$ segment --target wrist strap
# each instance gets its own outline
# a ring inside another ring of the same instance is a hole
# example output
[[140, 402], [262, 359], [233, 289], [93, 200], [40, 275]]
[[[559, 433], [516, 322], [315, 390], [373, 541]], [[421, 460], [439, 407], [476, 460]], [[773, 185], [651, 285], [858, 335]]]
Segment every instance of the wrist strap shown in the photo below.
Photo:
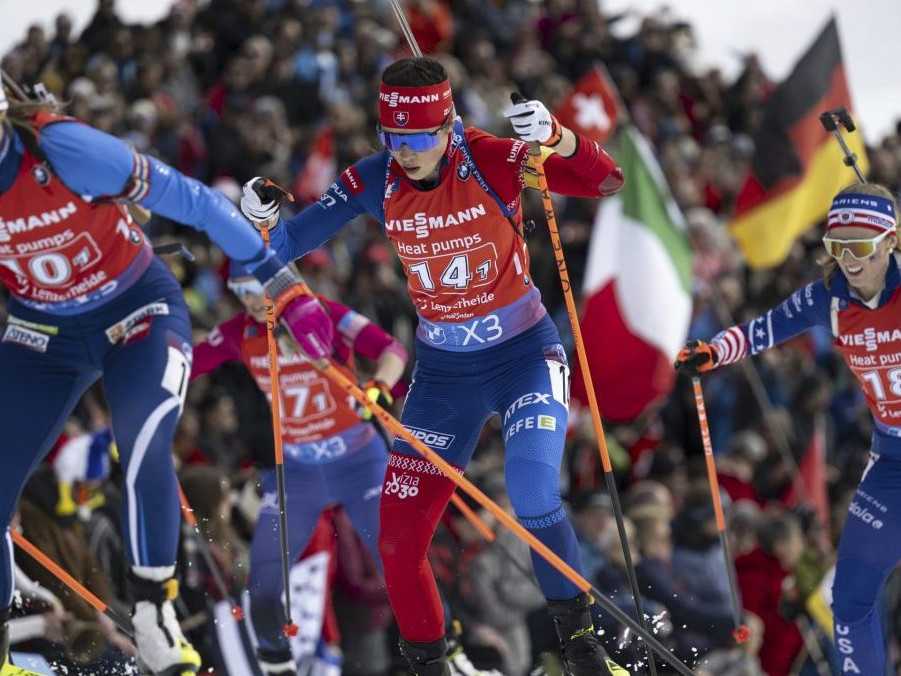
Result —
[[288, 304], [299, 297], [309, 295], [307, 290], [302, 284], [296, 284], [284, 290], [280, 295], [273, 298], [275, 318], [278, 318]]
[[543, 145], [549, 148], [555, 148], [562, 140], [562, 134], [563, 128], [555, 116], [551, 115], [552, 125], [552, 132], [549, 138]]

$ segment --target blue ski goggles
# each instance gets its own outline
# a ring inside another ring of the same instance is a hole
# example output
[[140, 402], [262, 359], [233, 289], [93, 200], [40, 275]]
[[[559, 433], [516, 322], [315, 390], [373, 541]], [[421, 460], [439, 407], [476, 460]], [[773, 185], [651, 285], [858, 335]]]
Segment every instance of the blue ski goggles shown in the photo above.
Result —
[[450, 116], [449, 114], [440, 127], [434, 131], [426, 132], [400, 132], [402, 133], [384, 131], [380, 125], [377, 126], [377, 133], [379, 140], [385, 148], [391, 151], [398, 152], [405, 144], [412, 152], [425, 152], [434, 149], [439, 143], [439, 134], [445, 127]]
[[437, 146], [439, 141], [438, 134], [441, 129], [431, 132], [398, 133], [388, 132], [378, 129], [378, 137], [382, 145], [390, 151], [399, 151], [405, 144], [412, 152], [423, 152], [431, 150]]

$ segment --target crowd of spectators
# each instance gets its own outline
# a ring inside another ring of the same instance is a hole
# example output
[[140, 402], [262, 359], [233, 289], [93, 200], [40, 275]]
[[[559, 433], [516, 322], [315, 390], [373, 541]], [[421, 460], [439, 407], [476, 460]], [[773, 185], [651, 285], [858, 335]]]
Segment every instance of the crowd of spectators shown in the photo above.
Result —
[[[730, 368], [706, 378], [706, 394], [729, 520], [733, 564], [752, 640], [738, 647], [734, 642], [729, 583], [709, 495], [690, 385], [679, 380], [672, 394], [632, 423], [609, 426], [609, 440], [644, 605], [660, 638], [703, 673], [724, 676], [829, 674], [830, 643], [806, 606], [830, 568], [852, 491], [867, 459], [870, 425], [862, 395], [830, 348], [829, 336], [816, 332], [756, 359], [752, 371]], [[153, 24], [129, 24], [118, 16], [114, 0], [98, 0], [96, 13], [79, 35], [67, 14], [33, 24], [3, 59], [4, 71], [21, 84], [42, 81], [75, 115], [237, 198], [243, 181], [264, 174], [291, 188], [300, 206], [314, 200], [344, 166], [375, 150], [375, 101], [380, 71], [407, 51], [385, 0], [177, 0], [165, 18]], [[650, 139], [686, 220], [695, 257], [692, 337], [708, 337], [728, 324], [755, 316], [818, 275], [815, 232], [797, 242], [786, 262], [773, 271], [747, 268], [725, 228], [753, 153], [755, 132], [773, 83], [754, 54], [745, 54], [735, 79], [699, 62], [694, 29], [665, 7], [651, 15], [606, 13], [598, 0], [409, 0], [403, 4], [423, 51], [440, 59], [450, 73], [457, 109], [467, 123], [509, 136], [501, 113], [514, 89], [553, 107], [592, 64], [605, 63], [637, 127]], [[254, 463], [272, 455], [266, 403], [242, 368], [227, 368], [192, 385], [174, 446], [184, 487], [231, 590], [237, 594], [245, 579], [256, 497]], [[523, 545], [504, 534], [489, 545], [460, 516], [448, 515], [434, 547], [435, 571], [464, 627], [464, 640], [474, 661], [519, 676], [541, 663], [553, 674], [546, 653], [554, 648]], [[36, 475], [21, 502], [20, 527], [123, 613], [125, 569], [117, 522], [119, 500], [114, 460], [102, 481], [82, 476], [77, 509], [61, 516], [58, 482], [47, 468]], [[334, 242], [299, 262], [312, 287], [359, 310], [410, 346], [416, 319], [399, 268], [375, 222], [359, 218]], [[632, 608], [623, 555], [590, 428], [577, 423], [569, 437], [563, 487], [573, 514], [589, 577], [627, 611]], [[128, 641], [28, 560], [20, 556], [22, 605], [45, 622], [39, 647], [76, 674], [80, 664], [95, 664], [108, 644], [128, 654]], [[381, 674], [395, 668], [391, 620], [369, 562], [342, 562], [352, 573], [337, 576], [336, 596], [348, 674]], [[224, 288], [224, 255], [199, 235], [155, 217], [146, 228], [157, 242], [179, 238], [197, 259], [168, 258], [186, 293], [198, 338], [239, 307]], [[195, 550], [186, 541], [181, 570], [185, 626], [211, 663], [210, 618], [218, 593]], [[560, 199], [557, 208], [576, 290], [580, 285], [596, 202]], [[551, 313], [569, 335], [548, 237], [537, 227], [530, 236], [534, 275]], [[489, 422], [470, 472], [491, 496], [504, 502], [502, 446], [496, 423]], [[869, 150], [872, 178], [896, 192], [901, 188], [901, 127]], [[825, 449], [828, 504], [811, 505], [796, 484], [797, 468], [813, 447]], [[86, 394], [59, 445], [109, 425], [100, 386]], [[609, 649], [625, 663], [645, 659], [637, 643], [606, 617], [598, 616]], [[541, 224], [540, 204], [529, 197], [525, 210]], [[359, 547], [341, 547], [349, 556], [364, 557]], [[335, 519], [338, 540], [348, 538]]]

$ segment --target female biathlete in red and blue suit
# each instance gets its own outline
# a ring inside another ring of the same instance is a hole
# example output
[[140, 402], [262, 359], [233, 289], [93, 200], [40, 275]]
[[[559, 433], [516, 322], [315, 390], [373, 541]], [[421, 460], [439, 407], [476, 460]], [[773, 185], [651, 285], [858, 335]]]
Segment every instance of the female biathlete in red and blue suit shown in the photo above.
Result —
[[[506, 475], [509, 497], [522, 524], [577, 570], [580, 566], [577, 543], [559, 494], [559, 473], [568, 413], [569, 370], [563, 346], [530, 275], [528, 252], [523, 234], [520, 193], [532, 180], [526, 169], [528, 141], [543, 143], [550, 189], [567, 195], [598, 197], [615, 192], [622, 184], [621, 172], [597, 144], [562, 128], [539, 101], [518, 104], [507, 112], [522, 140], [498, 138], [475, 128], [464, 128], [455, 113], [449, 81], [441, 64], [429, 58], [400, 60], [384, 71], [379, 97], [381, 136], [385, 149], [348, 167], [319, 201], [274, 231], [273, 247], [287, 260], [300, 256], [329, 239], [353, 218], [365, 212], [381, 222], [405, 269], [410, 294], [419, 315], [413, 382], [401, 417], [404, 426], [462, 472], [470, 460], [485, 421], [495, 414], [501, 418], [506, 449]], [[390, 600], [402, 634], [402, 649], [416, 674], [446, 674], [444, 616], [426, 551], [455, 484], [403, 442], [396, 442], [389, 460], [382, 497], [380, 547]], [[607, 657], [592, 630], [587, 597], [538, 556], [533, 565], [558, 630], [569, 675], [627, 674]], [[247, 217], [258, 220], [272, 215], [272, 202], [265, 198], [241, 203]]]
[[[0, 479], [0, 522], [7, 527], [23, 484], [58, 436], [65, 421], [85, 390], [102, 376], [125, 476], [124, 537], [132, 569], [133, 621], [138, 652], [144, 667], [154, 674], [193, 674], [200, 668], [200, 658], [181, 633], [171, 601], [177, 593], [174, 574], [180, 515], [176, 481], [171, 456], [171, 443], [191, 370], [191, 333], [188, 313], [179, 285], [159, 259], [121, 201], [133, 202], [206, 232], [230, 255], [251, 270], [278, 303], [281, 319], [304, 350], [318, 357], [329, 353], [330, 326], [320, 325], [318, 313], [304, 321], [305, 315], [318, 306], [314, 298], [303, 295], [295, 273], [263, 245], [258, 234], [223, 197], [154, 158], [137, 153], [121, 141], [70, 118], [55, 115], [52, 101], [22, 101], [0, 91], [0, 282], [10, 291], [7, 322], [0, 339], [0, 427], [4, 438]], [[12, 546], [8, 531], [4, 531], [5, 546], [0, 546], [0, 676], [30, 673], [9, 664], [6, 623], [13, 594]]]
[[724, 330], [709, 343], [693, 342], [681, 351], [675, 366], [693, 375], [729, 364], [776, 346], [819, 324], [832, 332], [834, 345], [861, 386], [874, 421], [870, 460], [852, 502], [839, 544], [833, 590], [834, 633], [842, 674], [882, 675], [889, 673], [878, 599], [886, 579], [901, 560], [901, 520], [896, 516], [901, 507], [901, 255], [898, 251], [898, 242], [895, 199], [885, 187], [872, 184], [857, 184], [842, 191], [832, 200], [824, 243], [832, 260], [828, 265], [824, 279], [807, 285], [775, 308], [750, 322]]

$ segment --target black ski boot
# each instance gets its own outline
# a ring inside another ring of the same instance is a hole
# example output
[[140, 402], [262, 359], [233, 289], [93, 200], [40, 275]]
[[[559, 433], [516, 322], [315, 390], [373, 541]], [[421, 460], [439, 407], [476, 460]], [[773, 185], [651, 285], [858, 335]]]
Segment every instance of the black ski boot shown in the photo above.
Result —
[[290, 650], [272, 650], [270, 651], [259, 649], [258, 654], [258, 661], [262, 671], [265, 676], [297, 676], [296, 665]]
[[430, 643], [419, 643], [409, 642], [401, 638], [400, 643], [401, 652], [409, 664], [412, 672], [417, 676], [451, 676], [451, 672], [447, 663], [448, 644], [445, 638]]
[[628, 671], [614, 662], [603, 648], [595, 632], [589, 608], [592, 602], [588, 594], [582, 594], [576, 598], [564, 601], [548, 601], [548, 610], [553, 620], [560, 644], [565, 676], [630, 676]]

